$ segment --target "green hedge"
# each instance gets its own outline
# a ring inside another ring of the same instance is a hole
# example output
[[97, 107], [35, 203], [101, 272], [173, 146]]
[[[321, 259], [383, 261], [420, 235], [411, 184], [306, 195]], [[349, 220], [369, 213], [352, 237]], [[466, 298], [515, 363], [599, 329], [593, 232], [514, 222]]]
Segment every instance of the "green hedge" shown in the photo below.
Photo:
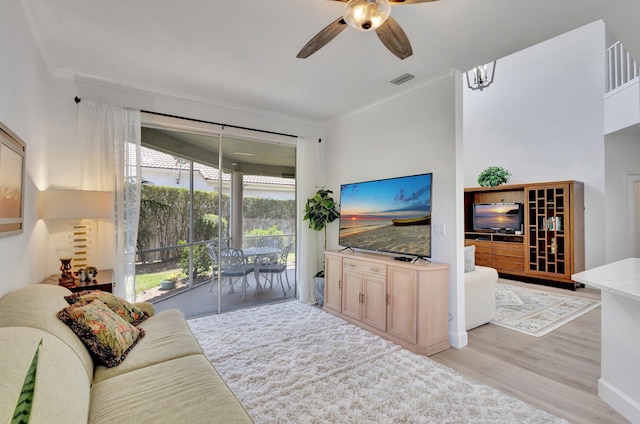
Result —
[[[138, 250], [144, 250], [167, 246], [177, 246], [180, 240], [189, 240], [189, 189], [143, 184], [141, 194], [141, 206], [138, 236]], [[259, 229], [268, 229], [274, 226], [280, 231], [292, 235], [295, 231], [295, 201], [249, 197], [245, 197], [243, 203], [244, 233]], [[217, 214], [224, 218], [223, 237], [228, 237], [228, 225], [230, 213], [230, 197], [222, 193], [221, 205], [223, 210], [218, 211], [218, 193], [202, 191], [194, 191], [194, 237], [196, 241], [208, 240], [217, 237]], [[171, 250], [161, 253], [161, 260], [167, 260], [176, 257], [177, 251]], [[216, 225], [212, 225], [212, 217], [215, 216]]]

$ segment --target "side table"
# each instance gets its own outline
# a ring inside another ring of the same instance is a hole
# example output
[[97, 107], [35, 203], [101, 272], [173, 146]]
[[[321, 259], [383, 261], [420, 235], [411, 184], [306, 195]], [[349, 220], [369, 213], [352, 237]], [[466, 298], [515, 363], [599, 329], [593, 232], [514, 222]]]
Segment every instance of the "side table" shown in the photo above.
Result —
[[[113, 270], [108, 269], [106, 270], [99, 270], [93, 282], [80, 282], [77, 278], [74, 282], [74, 286], [66, 286], [71, 292], [79, 292], [85, 290], [100, 290], [108, 292], [113, 292]], [[41, 282], [44, 284], [54, 284], [58, 286], [60, 274], [53, 274]]]

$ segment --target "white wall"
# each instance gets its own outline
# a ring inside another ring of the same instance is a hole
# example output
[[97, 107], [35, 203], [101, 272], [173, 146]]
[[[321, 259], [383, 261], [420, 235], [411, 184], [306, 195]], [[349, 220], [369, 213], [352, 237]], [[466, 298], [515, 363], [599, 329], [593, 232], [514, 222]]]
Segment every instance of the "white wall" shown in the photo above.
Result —
[[3, 59], [0, 68], [0, 120], [26, 143], [26, 173], [24, 206], [24, 230], [23, 234], [0, 239], [0, 296], [18, 287], [40, 282], [46, 275], [46, 264], [41, 259], [42, 246], [46, 241], [46, 230], [42, 222], [37, 220], [36, 186], [43, 177], [44, 171], [40, 165], [46, 153], [44, 146], [48, 142], [46, 109], [49, 93], [47, 72], [36, 45], [31, 37], [28, 24], [24, 17], [20, 2], [3, 1], [0, 16], [0, 54]]
[[[320, 124], [245, 108], [207, 103], [198, 99], [187, 99], [165, 94], [151, 93], [94, 80], [65, 75], [53, 79], [29, 30], [20, 2], [3, 2], [3, 10], [0, 16], [0, 51], [4, 65], [0, 69], [0, 120], [27, 143], [27, 154], [25, 204], [25, 229], [24, 234], [0, 239], [0, 296], [20, 286], [38, 283], [47, 276], [58, 272], [59, 262], [55, 254], [56, 238], [49, 233], [58, 233], [64, 224], [38, 221], [37, 210], [37, 191], [49, 188], [76, 188], [81, 180], [80, 172], [74, 165], [76, 148], [82, 141], [77, 139], [77, 106], [72, 99], [76, 96], [146, 110], [295, 135], [311, 140], [324, 137], [324, 129]], [[108, 252], [100, 252], [98, 268], [113, 261]]]
[[285, 186], [281, 187], [270, 185], [266, 185], [253, 184], [245, 182], [244, 184], [243, 195], [246, 197], [253, 197], [269, 199], [286, 200], [295, 200], [295, 186]]
[[[340, 185], [345, 183], [433, 172], [432, 213], [432, 225], [443, 224], [446, 230], [445, 236], [432, 236], [432, 261], [451, 264], [449, 283], [450, 288], [449, 311], [453, 318], [449, 324], [450, 340], [454, 346], [462, 347], [467, 343], [464, 325], [464, 299], [460, 301], [459, 294], [461, 285], [458, 278], [462, 273], [458, 264], [463, 252], [457, 248], [462, 245], [462, 234], [456, 228], [462, 228], [462, 222], [458, 223], [457, 208], [462, 209], [462, 182], [457, 189], [457, 140], [461, 109], [457, 109], [459, 73], [451, 73], [418, 87], [396, 98], [362, 110], [334, 123], [327, 128], [326, 155], [327, 188], [332, 189], [338, 201]], [[328, 228], [328, 249], [338, 249], [338, 223], [334, 222]]]
[[472, 91], [464, 87], [464, 179], [466, 187], [477, 187], [477, 176], [485, 168], [492, 165], [502, 166], [513, 172], [512, 183], [520, 183], [565, 180], [577, 180], [585, 183], [585, 261], [588, 269], [605, 263], [605, 176], [603, 122], [604, 116], [603, 102], [605, 75], [605, 28], [603, 22], [598, 21], [504, 58], [497, 60], [494, 84], [482, 91]]
[[606, 197], [607, 197], [605, 218], [607, 231], [606, 244], [606, 262], [608, 263], [634, 256], [636, 250], [635, 241], [636, 231], [640, 231], [640, 222], [634, 222], [634, 206], [633, 181], [640, 181], [640, 134], [638, 124], [628, 128], [606, 136], [605, 147], [606, 179]]

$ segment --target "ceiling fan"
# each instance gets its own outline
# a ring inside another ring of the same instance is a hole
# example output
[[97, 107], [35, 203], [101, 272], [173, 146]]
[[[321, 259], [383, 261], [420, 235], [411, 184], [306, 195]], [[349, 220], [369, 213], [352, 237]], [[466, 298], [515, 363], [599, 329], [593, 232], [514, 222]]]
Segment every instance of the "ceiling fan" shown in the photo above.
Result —
[[339, 34], [349, 25], [361, 31], [369, 31], [374, 30], [384, 45], [395, 55], [402, 60], [413, 54], [412, 47], [406, 34], [395, 20], [390, 17], [391, 5], [411, 4], [428, 2], [433, 0], [331, 0], [347, 3], [344, 10], [344, 14], [315, 35], [298, 53], [297, 58], [306, 58], [319, 50]]

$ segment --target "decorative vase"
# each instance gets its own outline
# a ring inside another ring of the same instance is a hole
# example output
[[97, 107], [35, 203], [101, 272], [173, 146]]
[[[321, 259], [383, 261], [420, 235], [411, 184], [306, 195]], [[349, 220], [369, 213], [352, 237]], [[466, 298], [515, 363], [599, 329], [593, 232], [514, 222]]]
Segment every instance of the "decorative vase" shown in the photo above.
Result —
[[324, 296], [325, 278], [323, 277], [314, 277], [316, 295], [318, 306], [322, 307], [324, 304]]

